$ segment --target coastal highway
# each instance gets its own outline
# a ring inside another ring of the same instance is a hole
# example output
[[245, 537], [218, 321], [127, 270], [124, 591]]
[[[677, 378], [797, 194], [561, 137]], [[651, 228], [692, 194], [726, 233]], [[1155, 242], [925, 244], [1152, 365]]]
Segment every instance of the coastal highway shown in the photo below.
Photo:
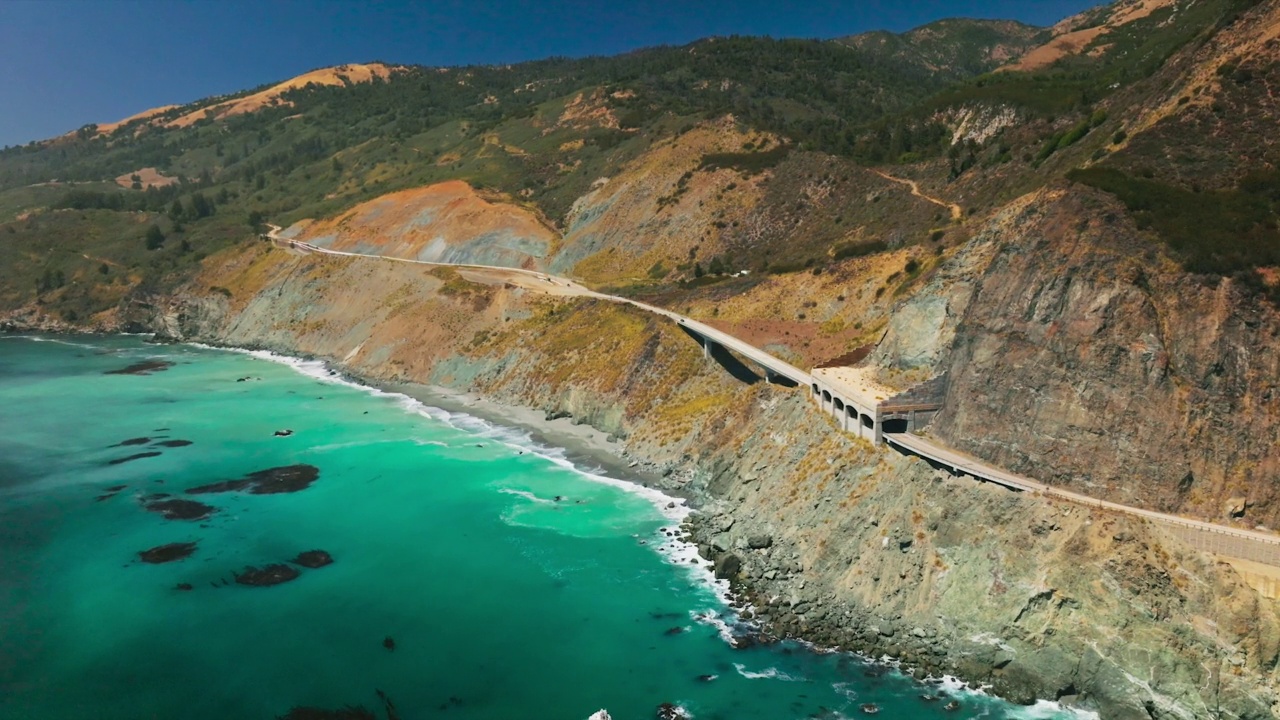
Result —
[[633, 306], [646, 311], [666, 317], [695, 333], [803, 386], [813, 383], [810, 374], [735, 337], [711, 326], [662, 308], [627, 298], [595, 292], [569, 279], [537, 271], [498, 266], [431, 262], [378, 255], [372, 255], [332, 250], [301, 241], [278, 238], [281, 228], [270, 224], [271, 230], [266, 236], [272, 241], [301, 251], [351, 257], [379, 258], [384, 260], [437, 267], [450, 267], [461, 270], [481, 271], [485, 275], [526, 288], [563, 296], [586, 297]]
[[[898, 449], [927, 459], [961, 473], [1017, 491], [1036, 493], [1085, 506], [1142, 518], [1184, 531], [1178, 535], [1200, 549], [1280, 567], [1280, 537], [1272, 533], [1242, 529], [1195, 520], [1098, 499], [1058, 488], [993, 467], [958, 451], [912, 433], [884, 433], [885, 441]], [[599, 293], [568, 279], [537, 271], [498, 266], [443, 263], [332, 250], [304, 242], [279, 237], [281, 227], [271, 225], [266, 238], [278, 245], [301, 252], [360, 258], [367, 258], [437, 267], [449, 267], [475, 275], [476, 279], [505, 282], [531, 290], [569, 297], [586, 297], [629, 305], [670, 319], [693, 332], [807, 388], [813, 382], [810, 374], [739, 339], [705, 324], [671, 311], [627, 298]]]

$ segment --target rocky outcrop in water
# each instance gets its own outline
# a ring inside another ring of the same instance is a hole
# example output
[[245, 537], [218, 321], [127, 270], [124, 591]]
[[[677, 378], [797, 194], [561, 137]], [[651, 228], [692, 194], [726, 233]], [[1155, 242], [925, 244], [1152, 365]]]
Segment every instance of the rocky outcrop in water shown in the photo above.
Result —
[[184, 542], [182, 543], [172, 543], [151, 548], [138, 553], [142, 562], [153, 564], [165, 563], [183, 559], [193, 554], [197, 546], [197, 542]]

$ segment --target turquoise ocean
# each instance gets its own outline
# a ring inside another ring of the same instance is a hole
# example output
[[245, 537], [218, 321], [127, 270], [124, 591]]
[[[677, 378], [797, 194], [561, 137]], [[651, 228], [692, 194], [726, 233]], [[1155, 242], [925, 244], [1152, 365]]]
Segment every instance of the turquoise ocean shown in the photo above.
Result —
[[[134, 337], [0, 337], [0, 720], [270, 719], [299, 708], [368, 708], [368, 717], [583, 720], [603, 708], [617, 720], [650, 719], [664, 702], [702, 719], [864, 718], [863, 704], [875, 704], [886, 718], [1070, 718], [1051, 703], [1025, 709], [964, 690], [956, 682], [920, 683], [850, 654], [816, 652], [795, 642], [736, 650], [724, 637], [732, 616], [705, 565], [671, 533], [686, 510], [655, 492], [572, 466], [557, 449], [537, 445], [524, 433], [343, 382], [315, 363], [188, 346], [155, 346]], [[249, 473], [296, 465], [312, 466], [319, 476], [294, 492], [255, 493]], [[283, 564], [296, 579], [267, 587], [237, 583], [237, 572]], [[169, 519], [155, 510], [174, 499], [209, 505], [202, 519]], [[188, 557], [161, 563], [142, 562], [139, 552], [176, 543], [195, 543]], [[328, 552], [333, 563], [310, 569], [290, 562], [311, 549]], [[187, 489], [231, 480], [233, 489], [193, 495]], [[948, 695], [930, 703], [920, 695]]]

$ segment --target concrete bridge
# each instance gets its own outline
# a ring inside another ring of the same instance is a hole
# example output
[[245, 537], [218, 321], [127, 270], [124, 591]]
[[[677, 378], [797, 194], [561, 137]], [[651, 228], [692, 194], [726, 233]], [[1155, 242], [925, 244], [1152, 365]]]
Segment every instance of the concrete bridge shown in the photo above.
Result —
[[[1150, 520], [1198, 550], [1280, 568], [1280, 536], [1190, 519], [1102, 500], [1058, 488], [1001, 470], [915, 433], [941, 408], [946, 386], [898, 394], [875, 383], [869, 371], [859, 368], [818, 368], [808, 373], [720, 330], [674, 312], [631, 299], [595, 292], [570, 280], [535, 271], [498, 266], [439, 263], [331, 250], [308, 243], [278, 237], [281, 228], [274, 226], [263, 237], [277, 245], [299, 252], [374, 259], [483, 272], [518, 282], [521, 286], [564, 296], [593, 298], [632, 306], [671, 319], [701, 344], [708, 358], [727, 349], [763, 369], [767, 381], [806, 388], [815, 403], [834, 418], [840, 430], [923, 459], [954, 474], [965, 475], [1018, 492], [1027, 492]], [[1265, 581], [1280, 587], [1280, 574]], [[1262, 575], [1244, 575], [1251, 584]]]

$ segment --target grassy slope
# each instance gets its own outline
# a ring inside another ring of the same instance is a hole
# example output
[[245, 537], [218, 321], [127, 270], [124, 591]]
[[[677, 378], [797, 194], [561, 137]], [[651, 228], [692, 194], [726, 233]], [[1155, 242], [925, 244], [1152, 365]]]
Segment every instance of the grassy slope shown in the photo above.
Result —
[[[672, 178], [669, 199], [717, 174], [718, 217], [708, 217], [707, 240], [663, 258], [663, 245], [638, 237], [643, 265], [594, 262], [593, 268], [619, 267], [615, 280], [649, 284], [674, 297], [718, 279], [696, 275], [715, 266], [778, 273], [821, 270], [844, 257], [917, 244], [961, 242], [966, 235], [926, 204], [902, 203], [901, 189], [874, 183], [858, 165], [873, 161], [906, 163], [891, 172], [919, 179], [926, 191], [961, 203], [969, 214], [981, 214], [1082, 164], [1106, 159], [1130, 115], [1160, 99], [1168, 84], [1163, 77], [1181, 49], [1206, 41], [1247, 3], [1238, 0], [1204, 0], [1171, 15], [1162, 10], [1106, 36], [1093, 53], [1069, 58], [1035, 74], [1002, 73], [946, 84], [994, 65], [995, 45], [1025, 48], [1037, 40], [1024, 25], [959, 21], [936, 24], [903, 36], [870, 35], [857, 42], [829, 43], [731, 38], [580, 61], [552, 60], [502, 68], [412, 69], [387, 82], [294, 91], [286, 96], [291, 105], [173, 130], [128, 126], [105, 138], [88, 132], [0, 152], [0, 238], [6, 306], [32, 302], [41, 279], [59, 272], [75, 289], [46, 288], [40, 301], [57, 314], [80, 317], [107, 309], [133, 286], [167, 287], [189, 275], [201, 258], [252, 237], [251, 215], [282, 221], [329, 215], [392, 190], [458, 177], [537, 211], [550, 225], [563, 227], [572, 206], [598, 178], [616, 175], [708, 118], [735, 117], [744, 136], [766, 131], [786, 145], [744, 143], [729, 152], [689, 158], [688, 177]], [[179, 212], [168, 197], [146, 200], [102, 181], [148, 165], [185, 180], [174, 190]], [[950, 144], [959, 115], [976, 107], [1003, 110], [1016, 120], [979, 139]], [[72, 191], [88, 189], [125, 197], [134, 209], [49, 212]], [[140, 248], [146, 229], [154, 224], [169, 238], [162, 250]], [[1126, 146], [1128, 167], [1153, 154], [1134, 138]], [[217, 207], [208, 217], [196, 217], [191, 204], [198, 192]], [[735, 210], [735, 190], [751, 186], [760, 197]], [[96, 278], [101, 261], [120, 267]], [[678, 211], [697, 217], [702, 203]], [[751, 223], [768, 225], [765, 232], [746, 232]], [[79, 287], [106, 283], [111, 291]]]

